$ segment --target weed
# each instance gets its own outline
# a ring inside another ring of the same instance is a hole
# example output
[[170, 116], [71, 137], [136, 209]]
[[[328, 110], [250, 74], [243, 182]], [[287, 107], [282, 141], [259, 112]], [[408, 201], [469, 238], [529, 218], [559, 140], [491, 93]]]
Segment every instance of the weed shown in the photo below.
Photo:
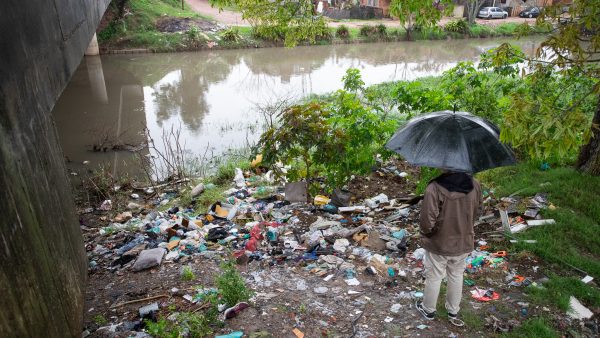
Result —
[[226, 41], [235, 42], [236, 42], [242, 39], [241, 38], [240, 32], [238, 27], [230, 27], [230, 28], [226, 30], [221, 33], [221, 38]]
[[453, 20], [449, 22], [444, 26], [444, 30], [448, 32], [465, 33], [469, 32], [469, 27], [467, 21], [463, 19], [459, 19], [461, 20]]
[[375, 27], [378, 35], [382, 38], [388, 37], [387, 36], [387, 26], [383, 24], [380, 24]]
[[253, 293], [247, 287], [242, 277], [236, 269], [233, 261], [228, 261], [221, 264], [222, 273], [216, 278], [215, 283], [216, 284], [222, 299], [228, 306], [233, 306], [239, 302], [249, 300]]
[[369, 37], [373, 35], [376, 31], [376, 29], [374, 26], [366, 25], [365, 25], [360, 27], [360, 35], [364, 37]]
[[191, 281], [195, 279], [196, 279], [196, 275], [195, 275], [191, 266], [185, 266], [182, 268], [181, 275], [181, 279], [184, 281]]
[[201, 212], [206, 212], [208, 207], [215, 203], [215, 202], [223, 200], [224, 195], [224, 191], [228, 189], [228, 186], [220, 185], [222, 186], [217, 186], [206, 188], [202, 194], [195, 199], [196, 203], [194, 208], [196, 212], [203, 213]]
[[343, 39], [345, 40], [350, 38], [350, 32], [347, 26], [343, 25], [341, 25], [336, 28], [336, 33], [335, 33], [338, 38]]
[[108, 320], [101, 314], [99, 314], [95, 316], [94, 319], [93, 319], [96, 324], [100, 326], [106, 325], [108, 322]]
[[211, 326], [211, 321], [203, 314], [187, 312], [183, 312], [178, 315], [175, 322], [171, 322], [163, 318], [159, 319], [156, 323], [149, 320], [145, 321], [147, 333], [154, 337], [165, 338], [176, 338], [184, 336], [197, 338], [210, 336], [213, 332]]
[[191, 26], [185, 34], [186, 36], [186, 40], [189, 46], [193, 47], [197, 47], [203, 44], [207, 39], [206, 40], [206, 35], [195, 25], [191, 25]]
[[157, 322], [153, 322], [150, 320], [145, 320], [145, 331], [153, 337], [162, 338], [176, 338], [180, 336], [179, 328], [168, 321], [164, 318], [160, 318]]
[[215, 183], [220, 184], [229, 184], [235, 175], [235, 169], [239, 168], [243, 170], [246, 170], [250, 168], [250, 162], [246, 159], [242, 159], [228, 158], [217, 168], [216, 173], [214, 179]]

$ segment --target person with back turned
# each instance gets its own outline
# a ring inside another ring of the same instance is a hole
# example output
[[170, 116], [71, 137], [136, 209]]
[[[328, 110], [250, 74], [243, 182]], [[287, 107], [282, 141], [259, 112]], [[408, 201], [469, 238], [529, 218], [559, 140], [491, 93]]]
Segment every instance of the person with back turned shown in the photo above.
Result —
[[464, 322], [458, 318], [462, 296], [463, 274], [466, 266], [465, 259], [474, 248], [474, 223], [477, 218], [482, 202], [481, 185], [467, 173], [446, 172], [430, 182], [425, 191], [420, 214], [420, 231], [422, 239], [422, 246], [426, 252], [424, 257], [425, 287], [423, 300], [416, 303], [417, 310], [429, 321], [435, 318], [436, 305], [443, 277], [447, 277], [447, 290], [445, 304], [450, 322], [456, 326], [463, 326]]

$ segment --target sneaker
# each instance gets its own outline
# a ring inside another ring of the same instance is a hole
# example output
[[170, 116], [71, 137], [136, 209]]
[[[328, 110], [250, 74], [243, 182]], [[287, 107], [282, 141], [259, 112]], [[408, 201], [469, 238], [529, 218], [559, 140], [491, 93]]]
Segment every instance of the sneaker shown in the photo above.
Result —
[[448, 313], [448, 318], [451, 324], [457, 327], [462, 327], [466, 324], [460, 319], [459, 319], [457, 314], [454, 314]]
[[421, 313], [426, 320], [433, 320], [435, 317], [435, 311], [430, 313], [431, 312], [428, 312], [423, 308], [422, 303], [421, 301], [417, 301], [415, 305], [417, 310]]

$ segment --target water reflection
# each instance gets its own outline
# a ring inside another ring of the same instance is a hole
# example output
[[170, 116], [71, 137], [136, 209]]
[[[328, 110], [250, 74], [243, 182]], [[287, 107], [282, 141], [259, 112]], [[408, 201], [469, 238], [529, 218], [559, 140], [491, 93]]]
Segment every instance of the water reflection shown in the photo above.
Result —
[[[207, 148], [216, 155], [230, 148], [242, 146], [257, 139], [262, 118], [256, 111], [255, 106], [281, 98], [300, 98], [312, 93], [319, 94], [339, 89], [345, 70], [350, 67], [360, 68], [366, 85], [397, 80], [409, 80], [424, 76], [437, 75], [461, 61], [476, 60], [481, 53], [500, 44], [505, 40], [472, 40], [410, 42], [382, 44], [364, 44], [266, 49], [219, 51], [171, 54], [104, 56], [101, 60], [85, 58], [56, 106], [54, 114], [65, 153], [72, 161], [79, 162], [93, 158], [96, 162], [110, 157], [114, 163], [130, 155], [123, 153], [92, 153], [93, 145], [105, 143], [136, 144], [144, 141], [143, 130], [146, 126], [154, 139], [160, 139], [162, 130], [180, 126], [182, 138], [188, 148], [198, 154], [204, 153]], [[531, 55], [539, 43], [535, 40], [514, 41]]]
[[135, 174], [138, 166], [132, 150], [139, 151], [143, 156], [149, 152], [139, 146], [146, 142], [143, 130], [147, 124], [144, 109], [144, 99], [143, 88], [134, 75], [111, 67], [104, 67], [99, 56], [84, 57], [81, 64], [55, 106], [53, 113], [63, 150], [70, 169], [76, 171], [83, 168], [82, 161], [91, 161], [93, 165], [104, 164], [112, 175], [116, 176], [124, 172]]

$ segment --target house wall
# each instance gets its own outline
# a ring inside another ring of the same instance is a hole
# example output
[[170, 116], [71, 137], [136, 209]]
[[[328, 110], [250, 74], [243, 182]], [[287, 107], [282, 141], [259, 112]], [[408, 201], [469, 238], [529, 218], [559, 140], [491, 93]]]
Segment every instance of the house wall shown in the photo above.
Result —
[[361, 0], [360, 4], [364, 6], [371, 6], [381, 8], [383, 11], [383, 15], [387, 17], [389, 16], [389, 9], [391, 1], [392, 0]]

